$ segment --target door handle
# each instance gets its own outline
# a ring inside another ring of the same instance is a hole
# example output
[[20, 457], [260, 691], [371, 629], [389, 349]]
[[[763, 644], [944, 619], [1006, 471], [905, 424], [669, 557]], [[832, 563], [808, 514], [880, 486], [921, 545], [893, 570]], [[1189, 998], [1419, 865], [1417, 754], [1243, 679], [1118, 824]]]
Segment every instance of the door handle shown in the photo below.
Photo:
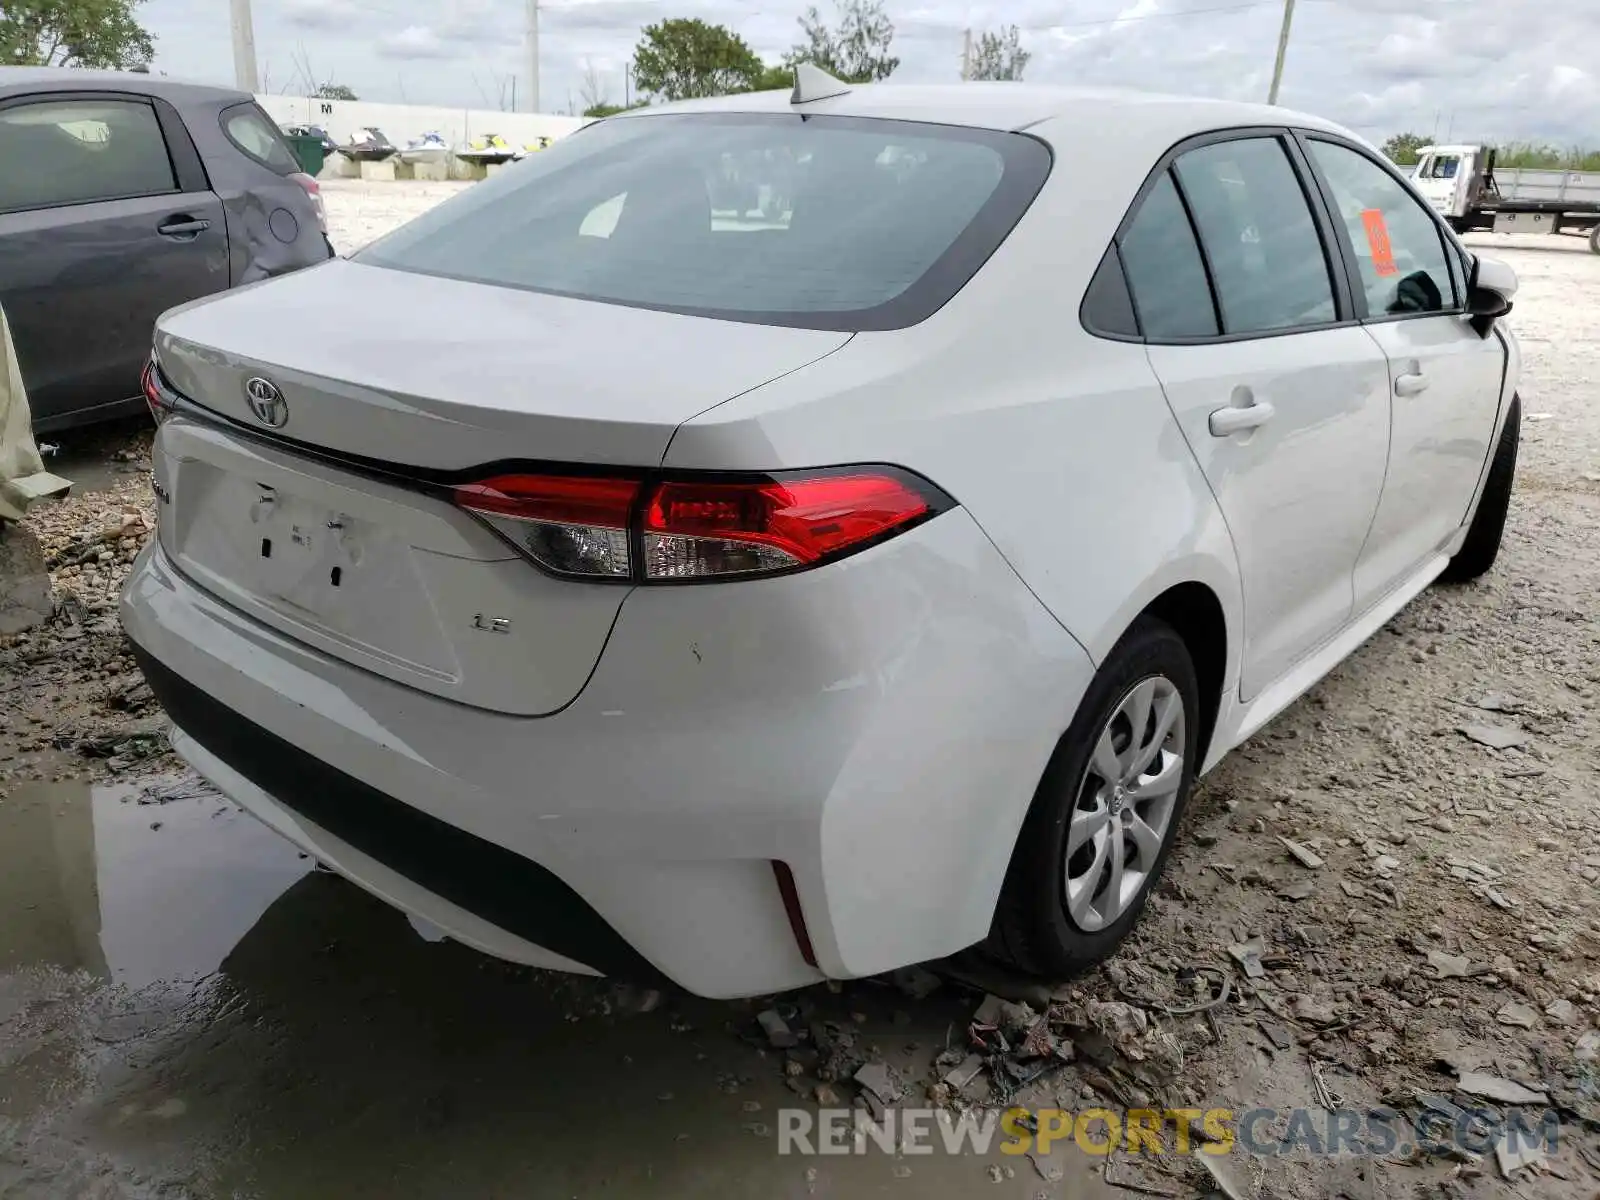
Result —
[[1397, 396], [1406, 397], [1417, 395], [1425, 391], [1429, 385], [1428, 377], [1419, 372], [1411, 372], [1396, 376], [1394, 382], [1394, 391]]
[[212, 223], [208, 220], [191, 218], [183, 216], [173, 218], [157, 227], [157, 232], [165, 237], [182, 240], [191, 240], [199, 234], [209, 229]]
[[1254, 430], [1268, 422], [1275, 414], [1275, 409], [1270, 403], [1252, 399], [1249, 404], [1242, 406], [1230, 406], [1213, 411], [1209, 417], [1209, 430], [1213, 437], [1223, 438]]

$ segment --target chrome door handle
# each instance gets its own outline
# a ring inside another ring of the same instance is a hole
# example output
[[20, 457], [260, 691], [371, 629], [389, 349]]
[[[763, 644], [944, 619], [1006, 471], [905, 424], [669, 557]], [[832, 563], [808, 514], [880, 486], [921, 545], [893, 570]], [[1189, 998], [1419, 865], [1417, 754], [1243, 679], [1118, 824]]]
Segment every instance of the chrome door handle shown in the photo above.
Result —
[[159, 226], [156, 231], [163, 236], [178, 239], [190, 239], [209, 229], [211, 224], [209, 220], [197, 219], [175, 218]]
[[1222, 438], [1257, 429], [1275, 416], [1275, 408], [1268, 402], [1256, 400], [1245, 406], [1230, 406], [1213, 411], [1209, 417], [1209, 430], [1212, 436]]
[[1418, 372], [1398, 375], [1394, 381], [1394, 391], [1397, 396], [1406, 397], [1417, 395], [1425, 391], [1429, 385], [1429, 381], [1425, 375]]

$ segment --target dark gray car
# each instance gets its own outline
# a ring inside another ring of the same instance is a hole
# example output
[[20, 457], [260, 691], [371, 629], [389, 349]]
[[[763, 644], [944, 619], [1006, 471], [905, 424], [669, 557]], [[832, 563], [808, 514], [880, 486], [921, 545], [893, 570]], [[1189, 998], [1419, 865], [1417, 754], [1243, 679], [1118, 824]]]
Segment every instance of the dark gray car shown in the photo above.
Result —
[[0, 300], [9, 320], [37, 431], [48, 431], [138, 410], [143, 404], [138, 381], [157, 315], [175, 305], [238, 285], [319, 263], [332, 257], [316, 182], [302, 172], [274, 123], [245, 92], [142, 75], [41, 68], [0, 68]]

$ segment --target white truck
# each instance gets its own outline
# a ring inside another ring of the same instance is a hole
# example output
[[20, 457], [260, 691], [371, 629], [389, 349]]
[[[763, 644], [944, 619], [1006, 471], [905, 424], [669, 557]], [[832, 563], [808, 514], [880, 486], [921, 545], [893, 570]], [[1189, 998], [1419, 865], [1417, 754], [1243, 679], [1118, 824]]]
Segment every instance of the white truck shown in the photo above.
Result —
[[1600, 255], [1600, 172], [1506, 168], [1496, 169], [1496, 150], [1480, 145], [1423, 146], [1412, 176], [1416, 188], [1457, 231], [1490, 230], [1499, 233], [1542, 233], [1587, 236], [1591, 250]]

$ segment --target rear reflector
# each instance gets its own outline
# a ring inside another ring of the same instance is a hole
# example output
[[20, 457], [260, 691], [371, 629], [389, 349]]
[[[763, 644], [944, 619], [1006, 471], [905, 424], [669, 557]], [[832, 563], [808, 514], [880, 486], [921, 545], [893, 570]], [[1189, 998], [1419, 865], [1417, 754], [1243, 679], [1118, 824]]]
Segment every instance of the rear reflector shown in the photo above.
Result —
[[913, 526], [951, 506], [951, 500], [921, 478], [893, 467], [851, 467], [743, 479], [685, 474], [647, 481], [605, 476], [506, 474], [453, 489], [455, 502], [487, 524], [535, 564], [555, 574], [577, 578], [640, 582], [696, 581], [767, 575], [806, 568], [848, 555]]

